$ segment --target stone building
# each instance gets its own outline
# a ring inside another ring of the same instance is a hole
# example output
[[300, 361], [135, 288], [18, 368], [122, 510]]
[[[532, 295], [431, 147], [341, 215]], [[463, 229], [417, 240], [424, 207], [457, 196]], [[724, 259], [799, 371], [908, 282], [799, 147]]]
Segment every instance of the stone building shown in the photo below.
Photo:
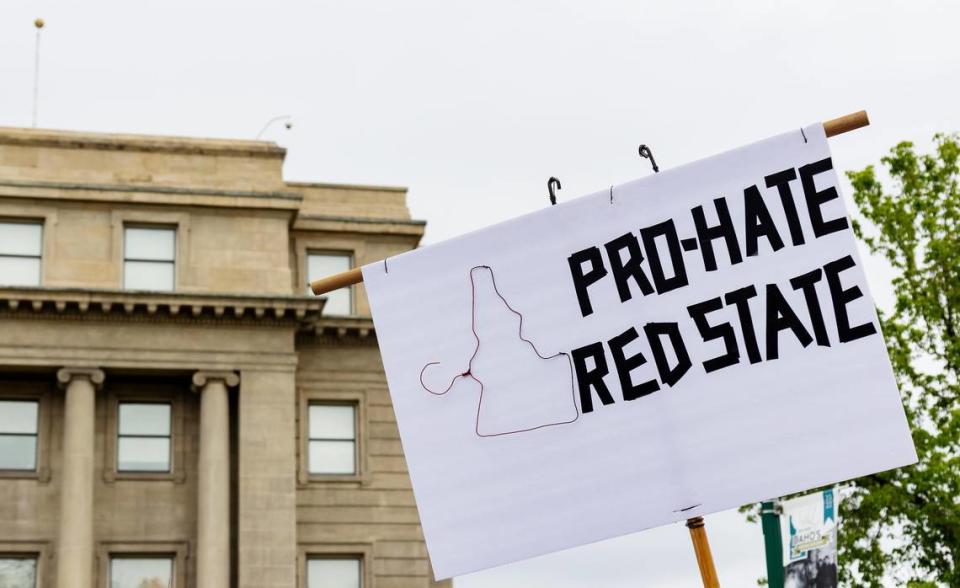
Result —
[[425, 223], [410, 219], [402, 188], [284, 182], [282, 172], [285, 150], [268, 142], [113, 135], [0, 128], [0, 474], [0, 585], [73, 588], [240, 587], [426, 588], [434, 585], [363, 286], [331, 294], [326, 300], [306, 295], [307, 280], [412, 249], [422, 237]]

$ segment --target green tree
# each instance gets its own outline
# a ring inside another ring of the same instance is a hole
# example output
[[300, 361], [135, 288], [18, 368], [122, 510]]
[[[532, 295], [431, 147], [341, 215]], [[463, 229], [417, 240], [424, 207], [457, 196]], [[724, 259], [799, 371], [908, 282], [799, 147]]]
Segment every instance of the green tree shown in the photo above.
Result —
[[841, 505], [840, 550], [843, 583], [853, 586], [880, 586], [883, 575], [893, 575], [900, 585], [960, 587], [960, 336], [960, 167], [960, 141], [957, 135], [937, 134], [932, 154], [918, 154], [911, 142], [900, 142], [882, 160], [893, 186], [885, 188], [872, 166], [848, 173], [860, 213], [869, 223], [854, 223], [854, 229], [872, 253], [884, 256], [897, 274], [893, 281], [896, 297], [894, 310], [880, 319], [917, 448], [919, 464], [858, 479], [852, 483], [853, 495]]
[[[846, 173], [854, 188], [853, 198], [865, 223], [854, 221], [854, 231], [872, 253], [884, 256], [896, 273], [893, 283], [896, 296], [894, 310], [879, 317], [920, 460], [916, 465], [852, 480], [840, 508], [839, 555], [841, 585], [880, 588], [884, 578], [896, 578], [896, 585], [918, 588], [960, 587], [960, 336], [960, 167], [960, 136], [937, 134], [931, 154], [918, 154], [911, 142], [900, 142], [881, 161], [889, 176], [889, 189], [878, 177], [874, 166]], [[756, 505], [742, 509], [751, 521], [757, 521]]]

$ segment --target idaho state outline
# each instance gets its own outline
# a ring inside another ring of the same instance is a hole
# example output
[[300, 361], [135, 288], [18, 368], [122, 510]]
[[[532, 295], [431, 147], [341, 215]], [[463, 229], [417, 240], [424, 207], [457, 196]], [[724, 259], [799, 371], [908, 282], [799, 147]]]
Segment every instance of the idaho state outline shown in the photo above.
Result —
[[[449, 384], [444, 390], [433, 390], [424, 382], [424, 374], [439, 362], [426, 363], [420, 373], [420, 383], [424, 390], [435, 395], [446, 395], [460, 379], [472, 379], [480, 385], [475, 422], [475, 434], [481, 437], [494, 437], [521, 433], [575, 422], [581, 416], [576, 402], [572, 361], [567, 353], [561, 352], [548, 356], [541, 354], [532, 341], [523, 336], [523, 315], [511, 307], [497, 288], [492, 268], [483, 264], [470, 269], [471, 297], [471, 327], [476, 343], [465, 370], [451, 379]], [[508, 364], [506, 369], [498, 368]]]

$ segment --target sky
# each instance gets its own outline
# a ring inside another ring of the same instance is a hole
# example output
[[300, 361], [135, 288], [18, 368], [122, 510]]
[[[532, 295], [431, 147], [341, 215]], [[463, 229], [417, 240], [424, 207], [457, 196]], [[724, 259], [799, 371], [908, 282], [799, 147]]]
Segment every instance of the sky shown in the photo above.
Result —
[[[876, 162], [899, 140], [912, 140], [925, 149], [936, 131], [960, 131], [960, 50], [956, 41], [960, 3], [930, 0], [821, 2], [735, 1], [646, 2], [489, 0], [469, 3], [454, 0], [265, 2], [169, 0], [163, 2], [6, 0], [0, 7], [0, 126], [31, 125], [35, 17], [43, 19], [38, 125], [44, 128], [251, 139], [272, 116], [291, 115], [293, 129], [274, 124], [262, 136], [288, 148], [284, 172], [288, 180], [407, 185], [412, 216], [428, 221], [425, 243], [432, 243], [547, 206], [546, 179], [555, 175], [563, 182], [557, 198], [568, 199], [652, 173], [648, 163], [637, 156], [638, 143], [649, 144], [661, 168], [666, 169], [814, 122], [866, 108], [871, 126], [830, 140], [836, 168], [857, 169]], [[699, 585], [687, 529], [677, 524], [458, 578], [456, 588], [521, 588], [583, 586], [677, 588]], [[749, 586], [764, 573], [762, 532], [734, 511], [707, 516], [707, 527], [720, 577], [725, 586]], [[870, 285], [881, 307], [890, 306], [889, 270], [875, 257], [865, 262]]]

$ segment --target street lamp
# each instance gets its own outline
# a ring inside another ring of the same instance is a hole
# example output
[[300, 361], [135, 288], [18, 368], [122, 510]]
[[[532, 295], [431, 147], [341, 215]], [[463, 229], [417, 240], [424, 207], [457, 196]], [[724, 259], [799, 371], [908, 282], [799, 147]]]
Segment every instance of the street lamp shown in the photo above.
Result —
[[291, 115], [283, 115], [272, 118], [264, 125], [256, 136], [255, 139], [259, 140], [262, 135], [267, 131], [270, 126], [277, 122], [282, 121], [286, 121], [284, 125], [287, 130], [291, 129], [293, 125], [293, 121]]
[[45, 24], [43, 18], [36, 18], [34, 24], [36, 29], [35, 52], [34, 75], [33, 100], [32, 123], [33, 128], [37, 127], [38, 109], [39, 79], [39, 57], [40, 49], [41, 31]]

